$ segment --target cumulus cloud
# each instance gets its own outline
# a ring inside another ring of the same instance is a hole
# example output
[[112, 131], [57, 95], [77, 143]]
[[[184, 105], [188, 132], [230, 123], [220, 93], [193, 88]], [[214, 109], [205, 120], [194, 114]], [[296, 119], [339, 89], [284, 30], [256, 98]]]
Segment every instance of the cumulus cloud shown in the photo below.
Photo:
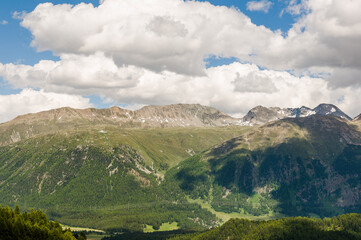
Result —
[[[307, 9], [308, 13], [302, 16], [293, 26], [288, 32], [286, 37], [276, 44], [272, 45], [261, 53], [254, 56], [254, 61], [269, 68], [282, 70], [293, 69], [299, 72], [312, 70], [313, 73], [326, 72], [333, 73], [334, 69], [343, 70], [351, 69], [356, 70], [361, 68], [361, 48], [358, 46], [361, 41], [361, 16], [358, 9], [361, 9], [361, 1], [345, 0], [336, 0], [332, 1], [324, 0], [308, 0], [301, 2], [302, 8]], [[333, 86], [344, 86], [343, 78], [336, 80], [333, 76], [332, 81]], [[358, 83], [358, 78], [354, 78], [347, 82], [348, 87]], [[349, 72], [353, 75], [354, 70]]]
[[1, 108], [0, 109], [0, 123], [3, 122], [8, 121], [16, 117], [16, 116], [28, 113], [33, 113], [41, 111], [50, 110], [50, 109], [68, 106], [76, 108], [85, 108], [93, 106], [89, 103], [89, 99], [84, 98], [80, 96], [73, 96], [65, 94], [48, 93], [41, 90], [38, 91], [30, 89], [25, 89], [20, 92], [21, 93], [9, 95], [0, 95]]
[[269, 9], [272, 7], [273, 3], [270, 1], [266, 0], [262, 0], [260, 1], [251, 1], [247, 2], [247, 10], [252, 11], [262, 11], [266, 13], [268, 13]]
[[[207, 2], [172, 0], [147, 1], [143, 0], [104, 0], [98, 7], [83, 3], [73, 6], [69, 4], [54, 5], [50, 3], [41, 4], [32, 12], [22, 14], [21, 25], [30, 30], [33, 36], [32, 45], [40, 51], [49, 50], [60, 57], [67, 54], [80, 55], [93, 55], [100, 51], [112, 59], [117, 66], [131, 65], [157, 72], [167, 71], [194, 76], [200, 76], [205, 73], [204, 59], [210, 56], [233, 57], [272, 69], [281, 70], [294, 70], [299, 73], [307, 71], [311, 68], [323, 71], [330, 68], [348, 68], [357, 69], [361, 67], [359, 42], [361, 42], [361, 16], [358, 11], [361, 7], [361, 1], [347, 0], [303, 0], [299, 1], [291, 0], [286, 10], [295, 15], [302, 14], [302, 16], [287, 33], [285, 38], [280, 31], [273, 32], [263, 26], [257, 26], [251, 22], [251, 19], [238, 10], [221, 6], [214, 6]], [[268, 9], [271, 5], [270, 1], [248, 1], [248, 9]]]
[[[44, 93], [71, 94], [75, 96], [95, 94], [119, 104], [128, 104], [134, 106], [153, 104], [188, 103], [199, 103], [212, 106], [233, 114], [243, 114], [256, 105], [288, 107], [308, 106], [313, 107], [322, 102], [330, 102], [338, 105], [350, 115], [359, 114], [358, 103], [361, 88], [359, 78], [361, 66], [361, 49], [358, 44], [361, 40], [361, 15], [357, 12], [361, 7], [361, 1], [343, 0], [314, 0], [290, 1], [289, 12], [301, 16], [285, 36], [279, 31], [272, 31], [263, 26], [257, 26], [245, 15], [236, 9], [219, 6], [214, 6], [207, 2], [172, 0], [149, 1], [145, 0], [105, 0], [97, 7], [83, 3], [73, 6], [68, 4], [54, 5], [50, 3], [40, 4], [34, 11], [15, 15], [22, 19], [21, 25], [30, 30], [33, 36], [32, 46], [36, 47], [38, 51], [49, 50], [59, 57], [59, 61], [43, 60], [33, 66], [17, 64], [0, 64], [0, 76], [16, 88], [44, 88]], [[233, 57], [243, 62], [216, 67], [206, 68], [204, 60], [209, 56], [224, 57]], [[308, 77], [322, 75], [325, 79]]]
[[262, 26], [255, 26], [247, 16], [235, 9], [219, 6], [214, 6], [207, 2], [203, 2], [176, 0], [159, 0], [155, 1], [139, 0], [105, 0], [98, 8], [90, 4], [81, 4], [74, 6], [68, 4], [56, 5], [49, 3], [40, 4], [33, 12], [24, 15], [21, 25], [30, 30], [34, 37], [32, 45], [40, 51], [49, 50], [60, 56], [64, 54], [93, 54], [97, 52], [102, 52], [107, 56], [111, 56], [118, 66], [127, 65], [134, 65], [158, 72], [165, 70], [188, 75], [204, 75], [204, 58], [211, 55], [226, 57], [236, 56], [246, 59], [254, 49], [263, 48], [268, 45], [270, 40], [281, 36]]
[[0, 64], [0, 74], [3, 79], [17, 88], [25, 88], [29, 87], [42, 88], [51, 91], [63, 92], [88, 95], [92, 94], [96, 91], [101, 92], [111, 88], [128, 88], [136, 85], [139, 78], [144, 70], [133, 66], [124, 66], [118, 67], [111, 58], [107, 58], [102, 53], [98, 53], [89, 56], [69, 54], [62, 55], [60, 61], [43, 60], [33, 66], [9, 64], [4, 65]]
[[[23, 86], [32, 86], [43, 85], [45, 91], [83, 95], [87, 95], [96, 93], [104, 98], [111, 99], [118, 104], [126, 104], [135, 106], [152, 104], [197, 103], [215, 107], [230, 114], [244, 114], [251, 108], [258, 105], [288, 107], [309, 106], [314, 106], [321, 102], [328, 102], [343, 106], [353, 99], [357, 99], [360, 89], [345, 88], [341, 89], [331, 89], [323, 78], [299, 77], [283, 71], [263, 70], [254, 64], [244, 64], [237, 62], [229, 65], [207, 68], [204, 76], [189, 76], [167, 71], [159, 73], [143, 69], [137, 78], [131, 78], [128, 87], [121, 85], [109, 87], [101, 87], [112, 84], [112, 78], [105, 79], [97, 85], [90, 84], [79, 87], [79, 83], [72, 81], [79, 75], [77, 71], [65, 73], [52, 67], [62, 65], [62, 63], [54, 62], [49, 65], [49, 70], [45, 66], [3, 65], [0, 69], [0, 73], [6, 80], [14, 85], [18, 82], [24, 84]], [[352, 108], [346, 106], [350, 114], [358, 114], [356, 107]], [[344, 97], [342, 101], [338, 100]]]
[[274, 79], [271, 78], [264, 73], [260, 71], [251, 71], [253, 72], [249, 72], [246, 76], [242, 76], [238, 71], [236, 74], [237, 76], [233, 83], [234, 83], [235, 87], [235, 91], [242, 92], [256, 92], [271, 93], [277, 91], [277, 88], [276, 88], [274, 83], [273, 82]]
[[1, 20], [0, 23], [0, 25], [7, 25], [8, 23], [9, 22], [5, 20]]

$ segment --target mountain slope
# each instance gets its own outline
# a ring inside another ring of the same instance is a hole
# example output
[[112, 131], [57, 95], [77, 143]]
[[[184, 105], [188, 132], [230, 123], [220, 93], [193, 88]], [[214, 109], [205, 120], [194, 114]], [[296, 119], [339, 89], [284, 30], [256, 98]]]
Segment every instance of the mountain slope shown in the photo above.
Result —
[[204, 153], [180, 163], [178, 167], [169, 171], [166, 177], [178, 183], [179, 188], [195, 199], [199, 197], [207, 201], [216, 211], [229, 212], [236, 212], [253, 215], [266, 215], [271, 216], [278, 213], [289, 215], [310, 215], [331, 216], [345, 212], [361, 212], [361, 206], [359, 202], [361, 198], [361, 133], [354, 128], [345, 121], [337, 117], [331, 116], [314, 115], [304, 118], [292, 118], [276, 121], [257, 128], [238, 137], [230, 140]]
[[[37, 207], [45, 210], [51, 217], [69, 225], [88, 226], [103, 229], [107, 228], [128, 229], [141, 231], [145, 223], [157, 227], [163, 223], [176, 221], [181, 228], [201, 228], [214, 225], [217, 218], [207, 211], [200, 209], [198, 205], [187, 203], [185, 198], [175, 198], [167, 193], [160, 185], [163, 181], [163, 176], [166, 171], [184, 159], [242, 133], [248, 128], [236, 126], [225, 126], [234, 119], [217, 110], [199, 105], [190, 105], [179, 104], [167, 106], [149, 106], [136, 111], [131, 111], [115, 107], [108, 109], [80, 109], [63, 108], [21, 116], [9, 122], [0, 125], [0, 203], [13, 205], [17, 204], [25, 208]], [[194, 222], [197, 217], [202, 219], [202, 222]], [[185, 204], [178, 205], [178, 201], [185, 201]], [[158, 212], [155, 216], [154, 211]]]
[[[141, 231], [145, 223], [157, 227], [163, 223], [176, 221], [181, 228], [202, 228], [206, 226], [213, 226], [216, 219], [212, 214], [202, 209], [197, 205], [187, 203], [185, 198], [176, 198], [168, 193], [161, 185], [164, 172], [184, 159], [233, 137], [237, 136], [248, 129], [242, 127], [186, 128], [177, 128], [125, 129], [109, 125], [102, 125], [101, 129], [96, 126], [92, 128], [62, 131], [55, 133], [38, 136], [0, 147], [0, 204], [18, 205], [24, 208], [40, 208], [46, 211], [51, 218], [70, 225], [83, 226], [105, 229], [128, 229]], [[202, 225], [187, 217], [202, 218]]]
[[284, 108], [274, 107], [266, 108], [268, 107], [259, 106], [252, 108], [242, 120], [240, 123], [242, 125], [261, 125], [273, 121], [286, 118], [293, 118], [306, 117], [312, 115], [331, 115], [340, 117], [346, 119], [350, 121], [352, 120], [349, 116], [342, 112], [339, 108], [334, 105], [330, 104], [321, 104], [313, 109], [303, 106], [299, 108]]
[[359, 201], [361, 196], [360, 156], [361, 134], [354, 125], [345, 119], [330, 115], [314, 115], [303, 118], [289, 118], [254, 127], [228, 126], [234, 119], [214, 109], [197, 105], [179, 105], [147, 107], [134, 112], [115, 107], [108, 109], [90, 109], [80, 110], [65, 108], [22, 116], [0, 126], [0, 203], [12, 205], [18, 204], [24, 208], [38, 207], [44, 209], [54, 219], [72, 225], [92, 227], [102, 229], [128, 229], [141, 231], [145, 223], [158, 228], [162, 223], [177, 222], [180, 228], [206, 228], [217, 224], [218, 218], [195, 203], [200, 198], [214, 210], [230, 213], [237, 212], [246, 216], [257, 216], [276, 217], [282, 215], [316, 215], [329, 216], [344, 212], [360, 211]]
[[127, 110], [118, 107], [114, 107], [106, 109], [82, 109], [62, 108], [31, 114], [20, 116], [11, 121], [0, 124], [0, 145], [4, 145], [16, 142], [30, 137], [72, 129], [85, 129], [91, 126], [111, 125], [123, 128], [141, 128], [164, 127], [198, 127], [227, 126], [237, 121], [237, 120], [213, 108], [204, 106], [197, 104], [176, 104], [165, 106], [148, 106], [136, 111]]

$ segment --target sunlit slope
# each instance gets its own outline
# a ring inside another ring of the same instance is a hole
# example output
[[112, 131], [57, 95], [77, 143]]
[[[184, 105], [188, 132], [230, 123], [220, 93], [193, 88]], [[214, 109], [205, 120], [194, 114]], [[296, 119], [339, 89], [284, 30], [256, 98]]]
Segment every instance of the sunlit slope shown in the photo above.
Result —
[[5, 145], [13, 143], [36, 136], [64, 131], [64, 130], [85, 129], [96, 126], [112, 126], [125, 129], [169, 128], [207, 127], [224, 126], [231, 125], [239, 121], [216, 109], [196, 104], [173, 104], [175, 105], [157, 106], [147, 106], [135, 111], [114, 107], [103, 109], [97, 109], [93, 108], [85, 109], [75, 109], [67, 107], [31, 114], [19, 116], [11, 121], [0, 124], [0, 145]]
[[[143, 229], [143, 224], [148, 224], [154, 226], [160, 225], [165, 222], [178, 221], [182, 228], [195, 226], [202, 227], [209, 226], [216, 219], [195, 205], [181, 205], [176, 201], [183, 200], [170, 195], [162, 186], [164, 182], [163, 175], [168, 168], [175, 165], [185, 158], [198, 153], [214, 145], [241, 134], [249, 129], [242, 127], [185, 128], [123, 129], [113, 126], [96, 127], [80, 130], [63, 131], [31, 138], [12, 144], [0, 147], [0, 200], [2, 204], [19, 205], [27, 208], [34, 207], [46, 210], [49, 216], [62, 222], [80, 226], [107, 228]], [[187, 215], [196, 217], [204, 215], [204, 226], [189, 219]]]
[[279, 214], [290, 215], [309, 215], [330, 216], [345, 212], [361, 212], [360, 196], [361, 188], [361, 133], [353, 126], [343, 119], [331, 116], [322, 116], [317, 115], [304, 118], [286, 119], [267, 124], [228, 141], [206, 152], [190, 158], [168, 172], [166, 178], [171, 182], [177, 182], [180, 189], [194, 199], [202, 198], [217, 211], [230, 213], [235, 212], [246, 215], [272, 217]]

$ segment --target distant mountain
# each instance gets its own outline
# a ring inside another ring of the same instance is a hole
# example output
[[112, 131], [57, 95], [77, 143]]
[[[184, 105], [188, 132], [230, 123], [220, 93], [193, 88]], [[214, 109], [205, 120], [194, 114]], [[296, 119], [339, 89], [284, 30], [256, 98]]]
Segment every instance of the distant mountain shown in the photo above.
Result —
[[266, 108], [268, 107], [258, 106], [251, 109], [243, 119], [238, 123], [241, 125], [246, 125], [250, 126], [255, 125], [261, 125], [271, 121], [287, 118], [291, 118], [306, 117], [312, 115], [332, 115], [340, 117], [351, 121], [352, 120], [349, 116], [342, 112], [339, 108], [334, 105], [330, 104], [321, 104], [313, 109], [303, 106], [299, 108], [284, 108], [274, 107]]
[[207, 202], [217, 211], [230, 213], [235, 212], [258, 216], [278, 216], [276, 214], [332, 216], [346, 212], [361, 212], [361, 133], [347, 122], [335, 116], [313, 115], [305, 118], [289, 118], [272, 122], [256, 128], [209, 150], [202, 154], [181, 162], [177, 168], [169, 171], [166, 177], [172, 179], [188, 195], [195, 199], [200, 198]]
[[216, 109], [196, 104], [174, 104], [176, 105], [158, 106], [147, 106], [135, 111], [114, 107], [106, 109], [97, 109], [93, 108], [85, 109], [74, 109], [68, 107], [19, 116], [8, 122], [0, 124], [0, 145], [12, 143], [37, 135], [72, 129], [75, 129], [106, 125], [111, 125], [123, 128], [142, 128], [165, 127], [199, 127], [224, 126], [234, 124], [238, 120]]
[[321, 104], [312, 110], [316, 112], [316, 114], [323, 115], [331, 115], [340, 117], [346, 119], [350, 121], [353, 119], [350, 117], [339, 109], [339, 108], [334, 105], [330, 104]]
[[0, 145], [4, 145], [16, 142], [34, 136], [72, 129], [85, 129], [90, 126], [95, 126], [110, 125], [122, 128], [155, 128], [213, 127], [233, 125], [247, 126], [262, 125], [271, 121], [287, 118], [305, 117], [316, 114], [323, 115], [334, 115], [349, 120], [353, 120], [333, 104], [321, 104], [313, 109], [305, 107], [295, 108], [286, 108], [272, 107], [268, 108], [260, 106], [251, 109], [242, 119], [234, 118], [214, 108], [195, 104], [172, 104], [174, 105], [156, 106], [147, 106], [135, 111], [120, 108], [115, 106], [107, 109], [97, 109], [93, 108], [85, 109], [75, 109], [67, 107], [37, 113], [22, 115], [8, 122], [0, 124]]

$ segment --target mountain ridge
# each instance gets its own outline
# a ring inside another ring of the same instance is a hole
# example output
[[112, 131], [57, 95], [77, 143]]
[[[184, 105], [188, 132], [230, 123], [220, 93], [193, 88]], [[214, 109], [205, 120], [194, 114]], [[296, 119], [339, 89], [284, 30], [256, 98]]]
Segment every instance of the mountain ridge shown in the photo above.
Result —
[[242, 118], [240, 125], [250, 126], [257, 125], [261, 125], [269, 122], [286, 118], [294, 118], [305, 117], [313, 115], [332, 115], [340, 117], [349, 120], [347, 121], [352, 121], [352, 118], [340, 110], [336, 105], [322, 103], [313, 109], [303, 106], [299, 108], [290, 108], [270, 107], [268, 108], [260, 105], [253, 108]]
[[85, 109], [75, 109], [68, 107], [59, 108], [41, 112], [22, 115], [8, 122], [0, 124], [0, 145], [12, 143], [37, 135], [72, 129], [85, 128], [91, 126], [100, 126], [109, 125], [124, 128], [140, 128], [195, 127], [215, 127], [234, 125], [238, 120], [214, 108], [204, 106], [197, 104], [173, 104], [175, 105], [157, 106], [147, 106], [135, 111], [125, 109], [115, 106], [110, 108], [102, 109], [91, 108]]
[[[220, 125], [224, 124], [217, 121], [219, 119], [228, 119], [233, 121], [234, 118], [214, 108], [200, 105], [201, 104], [173, 104], [171, 105], [167, 105], [161, 106], [157, 105], [145, 106], [135, 111], [122, 108], [115, 106], [108, 108], [100, 109], [94, 108], [80, 109], [76, 109], [69, 107], [65, 107], [43, 111], [36, 113], [31, 113], [17, 116], [16, 118], [7, 122], [0, 124], [1, 125], [12, 122], [22, 122], [35, 120], [35, 121], [47, 119], [61, 120], [63, 116], [68, 117], [88, 118], [90, 120], [99, 120], [100, 115], [104, 118], [110, 118], [115, 122], [119, 122], [123, 119], [145, 122], [150, 121], [170, 124], [166, 117], [168, 112], [168, 117], [173, 121], [177, 121], [178, 114], [175, 110], [179, 111], [185, 117], [190, 117], [183, 114], [189, 114], [187, 115], [195, 114], [194, 117], [197, 118], [203, 117], [201, 118], [209, 121], [203, 124], [216, 125]], [[186, 123], [182, 124], [186, 126], [191, 126], [199, 124], [197, 121], [192, 124]], [[163, 119], [161, 119], [160, 115], [163, 115]], [[209, 120], [204, 118], [209, 117]], [[197, 116], [198, 112], [200, 116]], [[109, 121], [111, 119], [105, 119]]]
[[125, 128], [170, 128], [178, 127], [182, 128], [193, 127], [218, 127], [232, 125], [247, 126], [262, 125], [272, 121], [288, 118], [294, 118], [305, 117], [316, 114], [321, 115], [334, 115], [347, 120], [353, 120], [333, 104], [321, 104], [313, 109], [303, 106], [299, 108], [290, 108], [268, 107], [258, 106], [253, 108], [242, 118], [235, 118], [214, 108], [197, 104], [173, 104], [163, 106], [159, 105], [145, 106], [135, 111], [121, 108], [116, 106], [103, 109], [90, 108], [84, 109], [76, 109], [68, 107], [64, 107], [36, 113], [31, 113], [19, 116], [10, 121], [0, 124], [0, 145], [9, 144], [41, 134], [51, 133], [68, 129], [72, 129], [85, 128], [89, 126], [97, 126], [110, 125]]

